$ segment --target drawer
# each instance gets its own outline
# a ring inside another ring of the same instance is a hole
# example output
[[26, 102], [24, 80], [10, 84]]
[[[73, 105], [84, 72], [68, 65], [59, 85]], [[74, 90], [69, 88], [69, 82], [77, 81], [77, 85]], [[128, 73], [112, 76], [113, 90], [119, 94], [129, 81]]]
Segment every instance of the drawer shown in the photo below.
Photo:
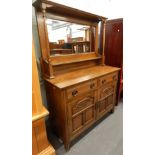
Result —
[[100, 78], [99, 79], [99, 86], [102, 86], [110, 82], [114, 82], [118, 80], [118, 74], [117, 73], [113, 73], [108, 75], [107, 75]]
[[84, 93], [89, 92], [96, 89], [97, 87], [97, 80], [92, 80], [87, 82], [74, 86], [71, 87], [66, 90], [67, 95], [67, 99], [72, 99]]

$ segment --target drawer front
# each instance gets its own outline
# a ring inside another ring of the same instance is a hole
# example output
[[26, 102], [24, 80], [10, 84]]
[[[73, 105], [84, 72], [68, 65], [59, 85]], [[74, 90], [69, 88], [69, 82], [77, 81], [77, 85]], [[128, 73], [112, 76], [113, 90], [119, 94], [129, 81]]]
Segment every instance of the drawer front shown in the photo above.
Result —
[[76, 86], [70, 87], [72, 88], [69, 88], [66, 90], [67, 94], [67, 99], [73, 99], [80, 95], [91, 91], [96, 89], [97, 87], [97, 80], [94, 80], [80, 84]]
[[111, 82], [116, 82], [118, 79], [118, 74], [117, 73], [114, 73], [107, 75], [100, 78], [99, 79], [99, 86], [103, 86], [108, 83]]

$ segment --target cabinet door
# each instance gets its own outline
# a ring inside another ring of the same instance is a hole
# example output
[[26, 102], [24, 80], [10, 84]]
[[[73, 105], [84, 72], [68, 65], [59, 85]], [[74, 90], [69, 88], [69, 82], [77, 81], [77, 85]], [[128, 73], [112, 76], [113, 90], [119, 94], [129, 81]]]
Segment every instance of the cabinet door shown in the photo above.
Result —
[[92, 124], [94, 122], [95, 118], [95, 99], [94, 92], [90, 92], [92, 93], [86, 94], [84, 95], [76, 99], [76, 100], [69, 103], [68, 102], [69, 112], [69, 116], [70, 124], [69, 122], [70, 132], [71, 136], [73, 136], [81, 132], [86, 128]]
[[[104, 52], [105, 58], [105, 64], [110, 66], [119, 67], [121, 68], [123, 63], [123, 19], [114, 19], [112, 20], [108, 20], [106, 21], [105, 30], [105, 48]], [[118, 104], [118, 98], [119, 92], [118, 94], [119, 88], [119, 84], [118, 86], [116, 98], [116, 104]], [[120, 73], [119, 75], [119, 83], [120, 81]]]
[[97, 118], [102, 117], [108, 110], [112, 109], [113, 105], [114, 107], [115, 92], [115, 87], [116, 87], [115, 83], [111, 83], [109, 84], [108, 84], [100, 88], [98, 94], [98, 98], [99, 102], [98, 100], [96, 111], [97, 109]]
[[114, 19], [112, 20], [108, 20], [106, 21], [105, 30], [105, 54], [104, 52], [105, 58], [105, 64], [108, 65], [116, 67], [121, 67], [123, 60], [123, 19]]

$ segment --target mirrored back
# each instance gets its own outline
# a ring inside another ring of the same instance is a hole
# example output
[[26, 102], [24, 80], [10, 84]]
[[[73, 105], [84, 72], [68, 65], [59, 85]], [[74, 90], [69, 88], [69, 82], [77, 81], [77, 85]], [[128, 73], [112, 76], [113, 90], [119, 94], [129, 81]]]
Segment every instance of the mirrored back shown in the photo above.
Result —
[[95, 27], [86, 25], [82, 25], [74, 23], [63, 21], [51, 19], [46, 19], [46, 23], [48, 32], [48, 36], [50, 51], [50, 55], [53, 56], [71, 54], [76, 54], [83, 53], [94, 52], [95, 47]]

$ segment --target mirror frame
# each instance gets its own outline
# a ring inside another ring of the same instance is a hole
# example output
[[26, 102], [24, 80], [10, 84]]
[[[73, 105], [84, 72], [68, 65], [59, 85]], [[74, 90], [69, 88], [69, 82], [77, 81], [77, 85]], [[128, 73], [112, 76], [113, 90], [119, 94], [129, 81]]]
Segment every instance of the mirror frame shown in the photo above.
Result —
[[[96, 23], [89, 22], [81, 20], [78, 19], [78, 20], [75, 18], [68, 17], [56, 15], [51, 13], [49, 14], [50, 13], [46, 13], [46, 18], [45, 18], [46, 20], [49, 19], [57, 20], [62, 21], [69, 22], [74, 24], [78, 24], [90, 26], [91, 28], [91, 26], [95, 28], [94, 43], [94, 51], [92, 51], [85, 53], [77, 53], [79, 54], [75, 53], [70, 54], [58, 55], [57, 57], [61, 56], [66, 56], [71, 55], [75, 56], [73, 55], [85, 54], [94, 53], [98, 54], [98, 24]], [[48, 57], [52, 58], [50, 57], [55, 57], [57, 56], [53, 55], [49, 54], [51, 55]], [[50, 43], [49, 41], [49, 37], [48, 40], [48, 44]], [[47, 24], [46, 26], [46, 31], [47, 29]], [[48, 32], [47, 33], [48, 35]]]

